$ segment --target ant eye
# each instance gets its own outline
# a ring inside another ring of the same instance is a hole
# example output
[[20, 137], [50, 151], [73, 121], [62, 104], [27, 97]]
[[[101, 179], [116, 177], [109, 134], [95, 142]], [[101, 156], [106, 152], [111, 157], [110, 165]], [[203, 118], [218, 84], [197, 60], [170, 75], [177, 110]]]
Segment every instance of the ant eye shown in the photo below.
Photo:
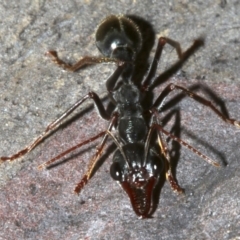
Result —
[[155, 174], [160, 172], [162, 166], [158, 163], [158, 165], [156, 162], [155, 165], [154, 163], [152, 167], [153, 171], [154, 176]]
[[111, 165], [110, 170], [110, 174], [113, 179], [117, 181], [121, 181], [122, 179], [122, 170], [120, 164], [118, 162], [115, 162]]
[[163, 169], [163, 165], [159, 158], [153, 158], [151, 162], [149, 162], [149, 166], [148, 167], [150, 171], [151, 171], [154, 176], [157, 176], [162, 173]]

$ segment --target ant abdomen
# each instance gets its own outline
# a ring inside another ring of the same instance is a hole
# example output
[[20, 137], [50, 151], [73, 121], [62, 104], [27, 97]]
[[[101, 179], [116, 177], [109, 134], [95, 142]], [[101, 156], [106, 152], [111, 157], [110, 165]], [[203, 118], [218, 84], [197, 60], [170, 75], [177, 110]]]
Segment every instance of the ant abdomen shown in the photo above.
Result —
[[99, 50], [103, 55], [107, 57], [114, 58], [124, 61], [134, 61], [137, 53], [141, 50], [142, 44], [142, 37], [138, 27], [133, 21], [125, 16], [121, 15], [117, 16], [115, 15], [111, 15], [104, 19], [100, 24], [96, 32], [96, 45]]

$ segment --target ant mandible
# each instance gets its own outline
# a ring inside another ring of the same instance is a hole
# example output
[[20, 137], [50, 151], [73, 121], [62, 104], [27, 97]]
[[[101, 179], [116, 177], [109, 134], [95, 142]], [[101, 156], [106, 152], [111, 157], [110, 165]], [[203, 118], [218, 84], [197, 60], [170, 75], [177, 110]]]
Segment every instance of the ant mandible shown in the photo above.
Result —
[[[152, 213], [153, 197], [154, 190], [159, 181], [160, 177], [164, 174], [174, 192], [182, 193], [183, 189], [178, 184], [172, 173], [170, 154], [168, 150], [167, 144], [162, 135], [166, 135], [189, 149], [209, 163], [215, 166], [219, 166], [219, 164], [203, 154], [182, 140], [163, 129], [160, 116], [162, 106], [169, 93], [175, 90], [180, 90], [188, 96], [198, 102], [208, 107], [227, 123], [240, 127], [240, 122], [225, 116], [209, 101], [189, 90], [181, 86], [170, 83], [161, 93], [153, 104], [148, 109], [144, 109], [142, 105], [145, 99], [145, 92], [153, 90], [157, 84], [165, 81], [180, 69], [189, 57], [197, 51], [200, 47], [204, 45], [204, 40], [201, 38], [196, 39], [190, 47], [183, 53], [179, 43], [168, 38], [164, 37], [159, 37], [156, 52], [146, 77], [139, 85], [135, 84], [132, 78], [135, 67], [137, 56], [142, 47], [142, 37], [139, 28], [135, 22], [126, 16], [121, 15], [117, 16], [113, 15], [104, 19], [100, 24], [96, 32], [96, 46], [103, 55], [103, 57], [84, 57], [74, 65], [70, 65], [61, 60], [55, 51], [49, 51], [48, 54], [56, 64], [69, 71], [76, 71], [87, 65], [112, 62], [117, 64], [117, 68], [111, 76], [106, 80], [106, 87], [110, 97], [115, 106], [113, 113], [109, 114], [105, 109], [100, 99], [96, 93], [90, 92], [85, 96], [79, 100], [58, 118], [50, 124], [38, 138], [25, 148], [10, 157], [1, 157], [0, 161], [12, 161], [21, 157], [37, 146], [47, 135], [58, 127], [64, 119], [84, 102], [88, 99], [92, 99], [101, 117], [109, 122], [107, 130], [99, 133], [95, 136], [69, 149], [50, 160], [40, 165], [39, 169], [45, 168], [72, 151], [97, 139], [102, 137], [102, 140], [89, 164], [88, 168], [81, 180], [75, 187], [75, 192], [79, 193], [89, 180], [98, 161], [103, 152], [108, 137], [110, 137], [116, 145], [117, 149], [114, 153], [113, 158], [113, 162], [110, 168], [111, 177], [118, 182], [129, 196], [133, 209], [138, 216], [142, 218], [150, 217]], [[172, 66], [159, 76], [154, 78], [158, 62], [165, 44], [169, 44], [176, 50], [179, 60]], [[153, 133], [157, 134], [157, 147], [152, 143]], [[116, 135], [111, 131], [116, 127]], [[146, 114], [151, 116], [147, 119]]]

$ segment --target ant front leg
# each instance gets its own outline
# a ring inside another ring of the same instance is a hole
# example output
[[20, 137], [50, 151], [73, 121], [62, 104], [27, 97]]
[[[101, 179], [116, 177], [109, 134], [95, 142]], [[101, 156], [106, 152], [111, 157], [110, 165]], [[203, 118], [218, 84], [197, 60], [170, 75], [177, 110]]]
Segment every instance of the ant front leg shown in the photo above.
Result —
[[116, 63], [121, 65], [122, 63], [123, 62], [119, 60], [114, 58], [102, 57], [94, 57], [86, 56], [81, 59], [76, 63], [72, 65], [65, 62], [59, 58], [57, 52], [55, 51], [49, 51], [45, 54], [48, 56], [52, 59], [52, 61], [64, 69], [73, 72], [78, 70], [85, 66], [90, 65], [101, 63]]
[[[154, 116], [156, 115], [154, 108], [152, 111], [153, 113], [154, 114], [151, 116], [156, 118], [157, 125], [156, 123], [151, 124], [151, 126], [149, 130], [147, 139], [146, 140], [145, 149], [145, 153], [147, 156], [149, 146], [153, 132], [155, 131], [153, 130], [157, 130], [158, 142], [160, 148], [160, 152], [161, 158], [164, 163], [164, 170], [166, 179], [169, 183], [173, 191], [179, 193], [184, 193], [184, 191], [179, 185], [176, 178], [174, 176], [172, 172], [171, 160], [167, 145], [166, 141], [164, 140], [162, 136], [161, 131], [159, 131], [158, 126], [160, 126], [158, 119]], [[146, 155], [145, 158], [143, 159], [146, 159]]]
[[[74, 192], [78, 194], [80, 193], [80, 192], [83, 188], [88, 182], [92, 175], [95, 167], [101, 155], [102, 155], [103, 149], [106, 143], [108, 136], [112, 129], [115, 124], [117, 123], [118, 119], [118, 114], [119, 113], [115, 112], [112, 117], [108, 128], [104, 135], [104, 136], [101, 143], [97, 149], [97, 151], [96, 153], [91, 160], [89, 164], [88, 168], [86, 172], [79, 183], [76, 186]], [[111, 134], [110, 135], [111, 137]]]
[[110, 118], [97, 94], [93, 92], [89, 92], [86, 96], [79, 100], [66, 111], [58, 118], [56, 120], [49, 124], [45, 130], [39, 137], [26, 147], [15, 154], [11, 156], [7, 157], [0, 157], [0, 162], [3, 161], [13, 161], [23, 156], [28, 153], [34, 148], [48, 135], [59, 126], [62, 121], [84, 102], [89, 98], [93, 100], [96, 107], [101, 117], [106, 120], [109, 120]]
[[[158, 131], [158, 141], [161, 151], [161, 152], [163, 156], [166, 161], [165, 162], [165, 172], [166, 178], [170, 185], [173, 191], [177, 192], [178, 193], [184, 193], [184, 191], [179, 185], [176, 178], [174, 176], [172, 172], [171, 160], [167, 145], [167, 144], [163, 138], [161, 133], [162, 132]], [[154, 125], [153, 127], [155, 127]]]
[[118, 113], [115, 112], [112, 117], [108, 128], [106, 131], [101, 132], [95, 136], [85, 141], [80, 143], [61, 153], [57, 156], [50, 160], [38, 166], [38, 169], [41, 170], [47, 167], [55, 162], [59, 159], [71, 152], [91, 142], [92, 142], [101, 137], [103, 137], [101, 143], [97, 148], [97, 150], [95, 154], [92, 159], [91, 159], [86, 172], [79, 183], [76, 186], [74, 192], [78, 194], [79, 194], [83, 187], [87, 184], [93, 173], [93, 171], [101, 155], [102, 155], [103, 149], [106, 143], [108, 136], [111, 131], [113, 127], [116, 123], [118, 119]]
[[160, 122], [160, 118], [158, 110], [154, 108], [153, 107], [150, 111], [150, 112], [155, 119], [155, 120], [151, 125], [146, 143], [146, 147], [147, 149], [153, 130], [157, 130], [158, 141], [162, 156], [165, 161], [165, 172], [166, 178], [174, 192], [183, 193], [184, 191], [179, 185], [176, 178], [174, 176], [172, 172], [172, 167], [171, 160], [166, 141], [165, 141], [162, 136], [162, 132], [164, 134], [173, 140], [179, 143], [190, 150], [191, 151], [196, 154], [204, 160], [210, 164], [211, 164], [216, 167], [219, 167], [219, 164], [190, 145], [181, 139], [173, 135], [167, 131], [163, 129]]

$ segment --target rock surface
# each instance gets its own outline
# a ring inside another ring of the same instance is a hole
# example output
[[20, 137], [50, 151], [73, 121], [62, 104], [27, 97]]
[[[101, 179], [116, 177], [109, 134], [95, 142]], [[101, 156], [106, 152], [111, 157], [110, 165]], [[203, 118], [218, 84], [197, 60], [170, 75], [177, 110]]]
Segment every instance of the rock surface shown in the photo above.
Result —
[[[95, 145], [84, 147], [63, 163], [48, 170], [38, 171], [37, 166], [57, 154], [105, 129], [107, 125], [90, 106], [84, 104], [74, 115], [74, 120], [65, 125], [39, 145], [35, 150], [19, 161], [0, 164], [0, 239], [64, 239], [68, 240], [81, 239], [211, 239], [240, 239], [240, 130], [224, 122], [207, 108], [188, 98], [184, 98], [173, 107], [179, 116], [169, 120], [166, 129], [170, 129], [175, 124], [181, 127], [180, 137], [210, 157], [228, 165], [217, 169], [206, 163], [199, 157], [180, 146], [174, 148], [178, 161], [176, 173], [180, 185], [185, 188], [185, 196], [179, 196], [172, 192], [168, 183], [164, 184], [160, 194], [159, 205], [151, 219], [140, 220], [135, 215], [125, 194], [109, 175], [111, 152], [106, 152], [105, 156], [106, 160], [79, 196], [73, 194], [74, 186], [81, 178], [94, 151]], [[20, 1], [1, 1], [0, 6], [0, 39], [1, 43], [0, 56], [1, 69], [0, 74], [0, 87], [1, 91], [0, 104], [0, 155], [4, 156], [15, 152], [36, 138], [47, 125], [72, 104], [91, 90], [96, 91], [102, 98], [106, 96], [105, 80], [116, 67], [109, 64], [87, 68], [76, 73], [65, 72], [52, 63], [44, 54], [51, 49], [57, 50], [62, 58], [72, 63], [85, 55], [98, 55], [94, 40], [94, 33], [99, 22], [107, 15], [120, 13], [139, 16], [151, 24], [157, 36], [167, 36], [180, 42], [185, 50], [198, 36], [206, 36], [206, 45], [194, 55], [183, 68], [171, 81], [186, 87], [200, 84], [208, 87], [212, 96], [219, 96], [214, 100], [206, 92], [197, 91], [220, 107], [225, 105], [230, 117], [240, 119], [240, 46], [239, 1], [206, 1], [202, 3], [194, 1], [118, 1], [112, 0], [98, 1], [58, 1], [22, 0]], [[175, 50], [167, 46], [159, 65], [159, 74], [176, 60]], [[155, 90], [156, 96], [164, 87], [166, 83]]]

